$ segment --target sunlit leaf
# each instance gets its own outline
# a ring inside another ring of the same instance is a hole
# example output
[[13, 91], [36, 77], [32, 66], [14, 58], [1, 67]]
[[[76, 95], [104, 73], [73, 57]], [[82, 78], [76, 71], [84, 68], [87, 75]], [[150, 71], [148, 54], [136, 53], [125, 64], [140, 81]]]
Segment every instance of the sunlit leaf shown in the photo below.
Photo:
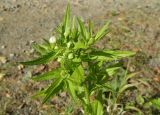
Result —
[[53, 83], [51, 85], [45, 92], [46, 95], [43, 101], [43, 103], [44, 103], [50, 99], [51, 97], [52, 96], [57, 93], [62, 89], [64, 84], [63, 81], [64, 78], [62, 77], [57, 78], [54, 82], [53, 80]]
[[152, 106], [154, 106], [156, 108], [160, 110], [160, 98], [155, 99], [151, 100]]
[[92, 115], [103, 115], [104, 113], [102, 104], [97, 100], [94, 100], [94, 103], [93, 101], [91, 105], [92, 107]]
[[37, 76], [34, 76], [32, 79], [36, 81], [40, 81], [53, 79], [59, 77], [60, 77], [60, 75], [61, 69], [55, 69], [53, 70], [48, 72]]
[[108, 30], [110, 22], [107, 22], [97, 33], [95, 37], [95, 40], [98, 40], [104, 37], [109, 31]]
[[41, 57], [32, 61], [24, 62], [20, 62], [21, 64], [28, 65], [35, 65], [44, 64], [54, 59], [55, 57], [55, 52], [51, 51], [53, 52], [47, 53], [49, 54], [44, 55]]
[[115, 74], [120, 67], [109, 67], [111, 68], [107, 68], [106, 70], [109, 76], [111, 76]]
[[78, 22], [82, 36], [84, 41], [86, 42], [87, 36], [87, 31], [83, 23], [80, 18], [78, 18]]
[[70, 4], [67, 5], [66, 13], [64, 19], [64, 24], [65, 32], [64, 35], [66, 39], [70, 32]]

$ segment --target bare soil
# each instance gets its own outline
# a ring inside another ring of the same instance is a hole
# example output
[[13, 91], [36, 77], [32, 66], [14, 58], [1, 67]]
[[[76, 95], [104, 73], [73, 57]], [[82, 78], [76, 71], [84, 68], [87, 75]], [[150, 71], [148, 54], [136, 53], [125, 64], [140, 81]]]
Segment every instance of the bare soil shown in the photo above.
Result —
[[[50, 103], [41, 106], [41, 99], [34, 100], [30, 98], [30, 96], [47, 84], [45, 83], [39, 83], [33, 82], [30, 78], [33, 73], [32, 69], [34, 68], [34, 71], [38, 71], [43, 71], [43, 67], [38, 67], [39, 70], [37, 70], [37, 67], [29, 67], [25, 68], [20, 65], [17, 65], [16, 62], [25, 60], [33, 58], [33, 51], [31, 48], [31, 44], [34, 42], [41, 42], [44, 38], [48, 39], [51, 35], [54, 29], [62, 19], [67, 2], [67, 0], [0, 0], [0, 115], [46, 115], [55, 115], [60, 113], [63, 114], [65, 110], [65, 106], [72, 106], [72, 104], [67, 104], [71, 101], [65, 98], [64, 94], [53, 98]], [[99, 47], [103, 47], [117, 49], [130, 50], [140, 52], [136, 59], [134, 65], [138, 68], [143, 71], [143, 77], [146, 77], [147, 79], [151, 79], [153, 88], [154, 89], [153, 93], [156, 95], [160, 95], [160, 91], [158, 87], [160, 86], [160, 12], [160, 0], [71, 0], [72, 14], [74, 15], [81, 16], [86, 23], [89, 18], [93, 20], [96, 28], [97, 28], [104, 24], [105, 21], [110, 20], [112, 21], [110, 34], [101, 42], [99, 43]]]

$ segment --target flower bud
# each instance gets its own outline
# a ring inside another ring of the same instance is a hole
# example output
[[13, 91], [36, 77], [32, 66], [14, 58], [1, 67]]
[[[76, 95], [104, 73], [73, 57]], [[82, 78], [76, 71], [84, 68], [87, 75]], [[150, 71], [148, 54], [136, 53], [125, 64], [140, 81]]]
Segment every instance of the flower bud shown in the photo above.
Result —
[[68, 59], [73, 59], [74, 57], [73, 53], [71, 53], [68, 55]]
[[49, 40], [50, 43], [56, 43], [56, 39], [55, 36], [51, 36]]
[[75, 45], [71, 42], [68, 42], [67, 45], [68, 48], [73, 48], [74, 46]]
[[54, 49], [58, 49], [58, 46], [55, 46]]
[[59, 62], [61, 62], [62, 58], [60, 57], [56, 60]]

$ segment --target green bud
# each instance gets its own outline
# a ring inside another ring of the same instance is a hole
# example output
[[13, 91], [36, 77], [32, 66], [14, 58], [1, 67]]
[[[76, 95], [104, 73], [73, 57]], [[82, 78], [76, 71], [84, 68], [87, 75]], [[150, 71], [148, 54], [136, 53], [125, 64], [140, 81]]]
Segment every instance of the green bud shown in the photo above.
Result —
[[58, 46], [55, 46], [54, 49], [58, 49]]
[[59, 62], [61, 62], [62, 58], [60, 57], [56, 60]]
[[71, 53], [68, 55], [68, 59], [73, 59], [74, 57], [73, 53]]
[[73, 48], [74, 47], [74, 43], [72, 42], [68, 42], [67, 44], [67, 48]]

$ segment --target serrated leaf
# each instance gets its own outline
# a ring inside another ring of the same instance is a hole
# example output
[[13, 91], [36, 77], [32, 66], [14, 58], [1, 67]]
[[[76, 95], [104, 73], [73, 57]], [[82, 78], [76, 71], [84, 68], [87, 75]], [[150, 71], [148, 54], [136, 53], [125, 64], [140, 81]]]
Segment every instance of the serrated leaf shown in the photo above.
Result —
[[20, 62], [21, 64], [26, 65], [35, 65], [44, 64], [50, 61], [55, 58], [55, 52], [51, 51], [53, 52], [47, 53], [49, 54], [44, 55], [39, 58], [32, 61], [24, 62]]
[[61, 69], [55, 69], [53, 70], [48, 72], [40, 75], [36, 76], [33, 77], [32, 80], [39, 81], [48, 80], [60, 77], [60, 75]]

